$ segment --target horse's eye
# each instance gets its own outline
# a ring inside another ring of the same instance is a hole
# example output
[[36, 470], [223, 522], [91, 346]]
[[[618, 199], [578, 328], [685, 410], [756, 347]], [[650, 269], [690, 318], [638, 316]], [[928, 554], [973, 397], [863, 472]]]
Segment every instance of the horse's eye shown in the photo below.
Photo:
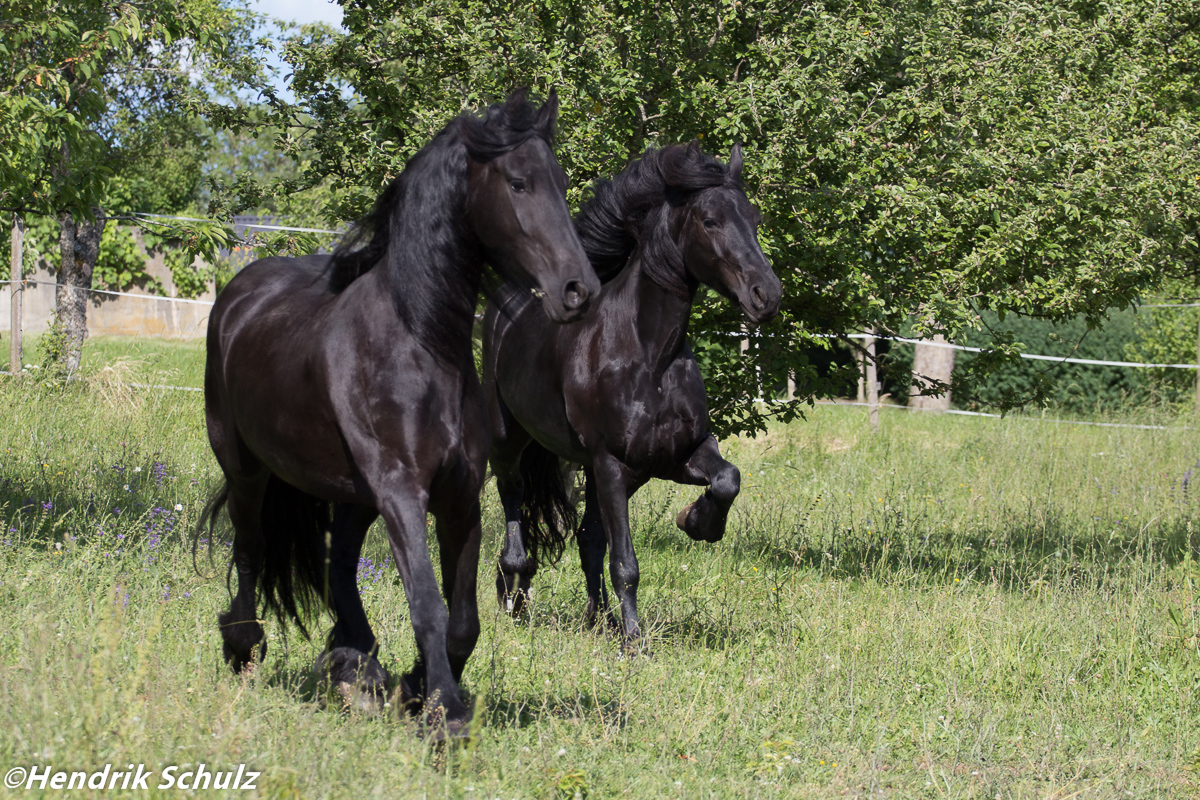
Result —
[[703, 221], [704, 226], [709, 229], [717, 228], [718, 224], [715, 220], [710, 218], [705, 218]]
[[526, 182], [522, 179], [514, 179], [509, 182], [511, 187], [514, 192], [521, 193], [526, 190]]

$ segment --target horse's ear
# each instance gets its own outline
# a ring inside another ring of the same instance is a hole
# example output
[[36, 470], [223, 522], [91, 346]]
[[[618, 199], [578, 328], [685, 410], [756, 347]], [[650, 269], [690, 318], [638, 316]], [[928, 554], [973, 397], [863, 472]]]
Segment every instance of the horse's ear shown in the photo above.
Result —
[[508, 96], [505, 105], [513, 118], [519, 118], [520, 112], [526, 103], [527, 90], [526, 86], [515, 90]]
[[743, 164], [742, 149], [740, 143], [735, 143], [732, 147], [728, 164], [728, 170], [731, 177], [735, 181], [740, 180]]
[[699, 140], [694, 138], [689, 143], [686, 150], [686, 156], [689, 161], [699, 161], [702, 157], [702, 152]]
[[549, 140], [553, 138], [559, 107], [559, 103], [556, 88], [552, 88], [547, 99], [539, 111], [534, 124], [535, 128], [543, 138]]

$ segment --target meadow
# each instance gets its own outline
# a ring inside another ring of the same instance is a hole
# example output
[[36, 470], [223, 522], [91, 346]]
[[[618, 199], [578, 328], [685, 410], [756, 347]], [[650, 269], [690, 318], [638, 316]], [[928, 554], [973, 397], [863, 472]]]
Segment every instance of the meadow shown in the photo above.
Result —
[[[476, 707], [471, 743], [446, 749], [424, 740], [415, 721], [394, 713], [371, 718], [339, 708], [309, 673], [329, 621], [317, 620], [313, 642], [270, 622], [268, 658], [253, 675], [234, 676], [222, 662], [215, 614], [227, 606], [225, 541], [201, 548], [194, 569], [191, 530], [219, 475], [205, 439], [201, 393], [132, 388], [127, 383], [201, 385], [202, 345], [101, 339], [88, 342], [83, 385], [55, 388], [29, 378], [0, 382], [0, 515], [0, 765], [91, 771], [107, 764], [206, 765], [211, 772], [242, 764], [263, 774], [246, 797], [661, 798], [1200, 798], [1200, 453], [1194, 419], [1143, 416], [1108, 421], [1161, 424], [1167, 429], [1067, 425], [1026, 418], [988, 419], [885, 412], [879, 433], [870, 434], [864, 408], [818, 406], [802, 421], [722, 444], [744, 479], [724, 542], [695, 544], [673, 526], [674, 515], [697, 490], [656, 482], [636, 495], [630, 510], [641, 567], [640, 608], [652, 655], [626, 656], [611, 635], [580, 629], [585, 594], [575, 552], [539, 574], [531, 612], [517, 621], [500, 614], [491, 589], [503, 517], [492, 485], [484, 494], [484, 562], [480, 568], [482, 635], [463, 682]], [[401, 673], [415, 656], [404, 596], [380, 530], [373, 530], [360, 565], [359, 582], [389, 670]], [[148, 791], [77, 791], [72, 796], [179, 796], [150, 782]], [[11, 791], [13, 797], [59, 794], [36, 789]]]

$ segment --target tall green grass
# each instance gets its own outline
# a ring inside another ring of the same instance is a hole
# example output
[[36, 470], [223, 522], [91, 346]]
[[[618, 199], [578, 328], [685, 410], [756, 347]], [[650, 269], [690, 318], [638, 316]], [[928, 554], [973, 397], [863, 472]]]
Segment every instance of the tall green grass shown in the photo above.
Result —
[[[129, 350], [89, 351], [91, 379], [83, 386], [53, 390], [28, 380], [0, 383], [7, 423], [0, 430], [0, 765], [91, 771], [107, 764], [207, 764], [210, 771], [242, 763], [262, 773], [258, 797], [833, 797], [1200, 797], [1200, 567], [1196, 431], [1067, 426], [1028, 421], [889, 414], [872, 436], [861, 409], [817, 407], [805, 422], [773, 427], [764, 438], [724, 442], [723, 450], [742, 470], [743, 488], [721, 544], [696, 544], [673, 527], [674, 515], [698, 490], [655, 482], [633, 498], [632, 518], [642, 575], [639, 601], [652, 655], [627, 658], [612, 637], [579, 629], [585, 595], [575, 553], [538, 575], [532, 611], [519, 621], [500, 615], [491, 592], [502, 515], [492, 487], [484, 494], [485, 561], [480, 570], [482, 636], [463, 683], [476, 705], [475, 736], [468, 746], [439, 751], [405, 717], [366, 718], [325, 705], [308, 671], [321, 647], [269, 624], [268, 658], [253, 676], [234, 676], [223, 666], [215, 617], [227, 604], [224, 541], [199, 552], [200, 576], [194, 570], [189, 532], [219, 475], [205, 442], [199, 393], [130, 389], [120, 382], [173, 383], [101, 367]], [[369, 536], [359, 581], [389, 671], [401, 673], [415, 655], [404, 596], [379, 529]], [[199, 386], [201, 350], [192, 346], [171, 369], [181, 384]]]

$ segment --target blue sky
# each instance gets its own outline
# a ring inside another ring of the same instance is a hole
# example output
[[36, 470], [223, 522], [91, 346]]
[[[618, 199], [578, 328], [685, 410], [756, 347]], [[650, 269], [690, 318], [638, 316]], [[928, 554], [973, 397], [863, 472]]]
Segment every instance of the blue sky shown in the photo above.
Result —
[[[273, 18], [299, 23], [324, 22], [334, 26], [340, 26], [342, 17], [342, 8], [338, 3], [327, 0], [251, 0], [250, 6], [253, 10]], [[276, 83], [282, 98], [289, 101], [293, 99], [290, 92], [285, 89], [284, 78], [291, 70], [276, 57], [271, 57], [267, 63], [276, 68]]]
[[252, 0], [251, 7], [256, 11], [272, 17], [302, 23], [322, 21], [336, 26], [341, 24], [342, 9], [339, 4], [325, 0]]

